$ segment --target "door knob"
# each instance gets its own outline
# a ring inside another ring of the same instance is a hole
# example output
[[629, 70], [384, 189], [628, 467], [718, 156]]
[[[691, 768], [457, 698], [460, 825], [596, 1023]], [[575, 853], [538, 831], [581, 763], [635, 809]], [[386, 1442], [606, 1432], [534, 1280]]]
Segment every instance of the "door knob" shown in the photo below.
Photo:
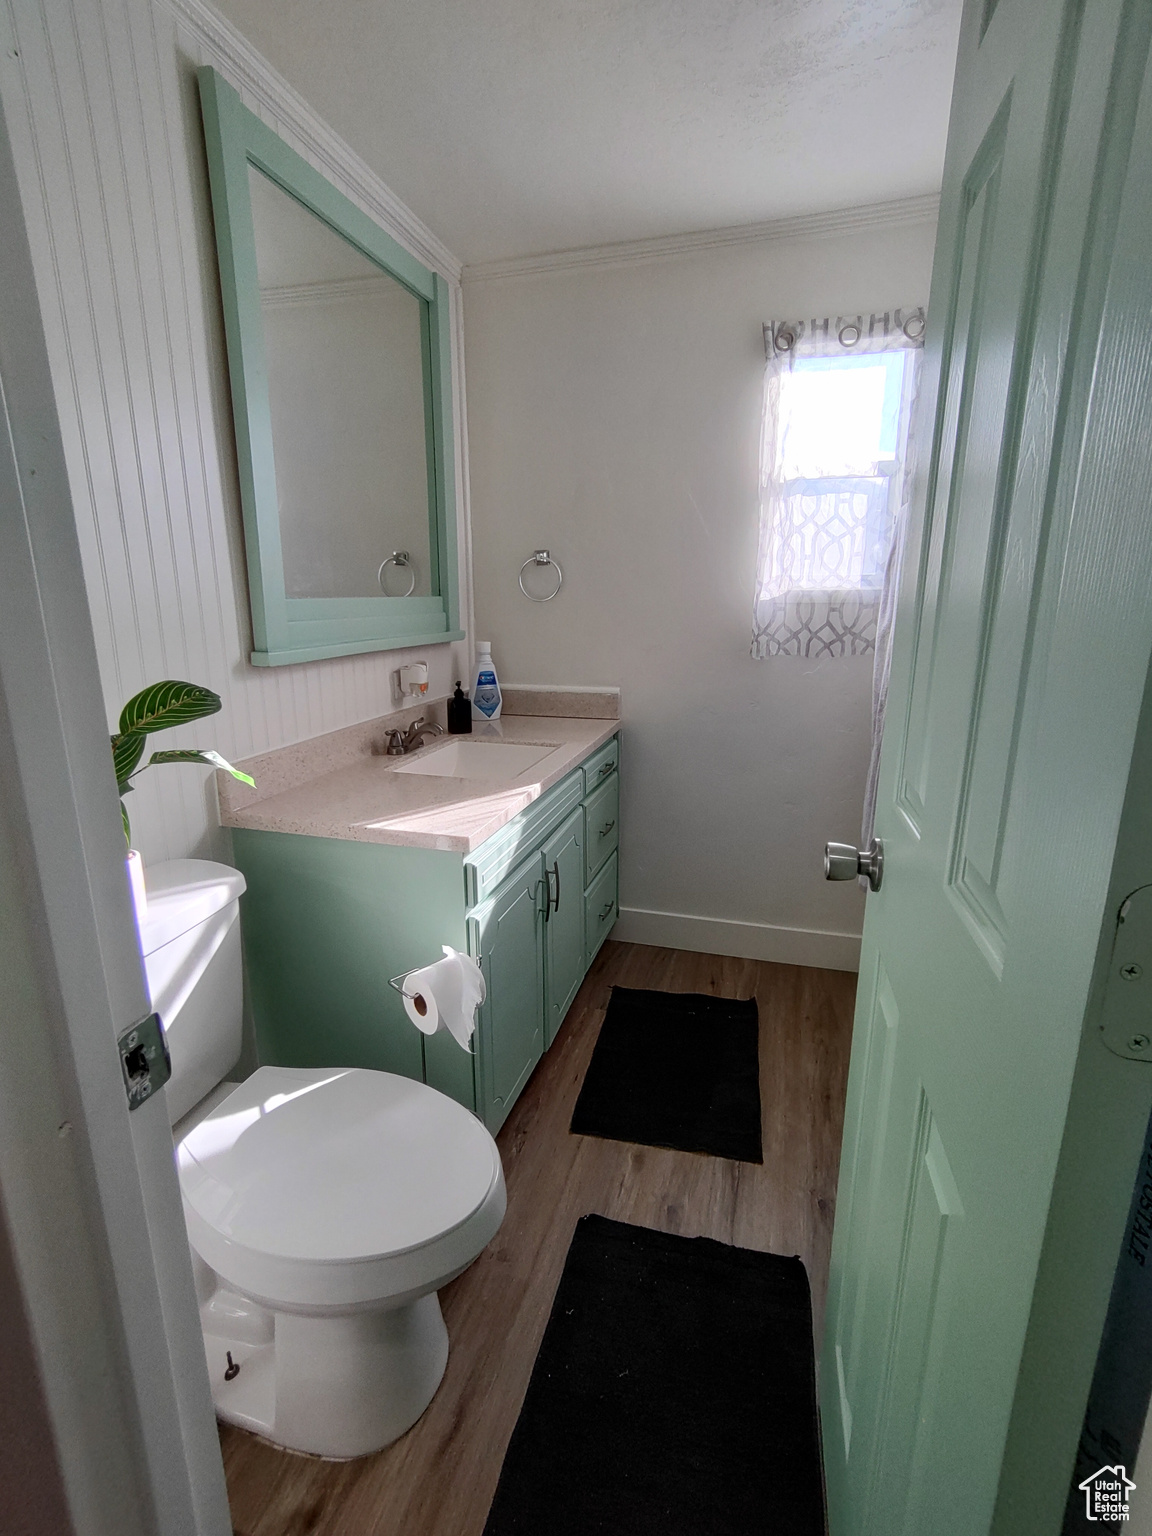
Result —
[[833, 842], [826, 844], [824, 859], [825, 879], [835, 881], [851, 880], [859, 875], [867, 878], [872, 891], [879, 891], [883, 873], [883, 846], [881, 841], [874, 837], [866, 850], [862, 851], [851, 845]]

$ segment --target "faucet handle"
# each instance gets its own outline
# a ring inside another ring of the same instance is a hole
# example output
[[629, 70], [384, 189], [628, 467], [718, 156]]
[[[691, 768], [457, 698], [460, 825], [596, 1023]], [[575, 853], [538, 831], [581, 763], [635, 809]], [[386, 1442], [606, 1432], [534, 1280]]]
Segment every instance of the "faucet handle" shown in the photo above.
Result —
[[403, 734], [397, 729], [392, 729], [386, 733], [387, 737], [387, 755], [404, 755], [405, 750]]

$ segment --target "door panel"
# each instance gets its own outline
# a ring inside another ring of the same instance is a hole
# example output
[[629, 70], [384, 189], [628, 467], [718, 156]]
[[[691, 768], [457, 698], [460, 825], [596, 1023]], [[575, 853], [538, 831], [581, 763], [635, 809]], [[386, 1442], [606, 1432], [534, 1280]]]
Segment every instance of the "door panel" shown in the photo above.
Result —
[[551, 1045], [578, 990], [584, 975], [584, 907], [583, 894], [585, 815], [583, 807], [578, 807], [545, 844], [543, 852], [546, 888], [549, 893], [545, 930], [546, 992], [545, 1049]]
[[875, 981], [866, 1026], [858, 1029], [858, 1040], [864, 1041], [859, 1099], [853, 1106], [852, 1124], [846, 1123], [844, 1168], [838, 1202], [847, 1213], [851, 1229], [845, 1248], [846, 1262], [833, 1299], [836, 1322], [828, 1327], [835, 1347], [837, 1374], [843, 1417], [843, 1456], [849, 1455], [852, 1423], [850, 1404], [856, 1398], [866, 1341], [864, 1316], [873, 1251], [878, 1233], [877, 1211], [886, 1137], [890, 1126], [890, 1105], [899, 1017], [891, 987], [878, 956], [874, 968]]
[[911, 1147], [903, 1147], [897, 1177], [905, 1181], [897, 1212], [900, 1240], [890, 1332], [897, 1345], [888, 1357], [881, 1402], [879, 1445], [871, 1502], [877, 1520], [882, 1520], [889, 1487], [906, 1488], [912, 1483], [924, 1400], [932, 1390], [931, 1360], [947, 1322], [947, 1307], [940, 1305], [947, 1244], [964, 1212], [939, 1129], [924, 1089], [920, 1084], [911, 1120]]
[[[1150, 9], [1138, 0], [1004, 0], [967, 6], [946, 165], [917, 436], [924, 445], [899, 605], [876, 827], [885, 845], [884, 887], [868, 899], [833, 1253], [821, 1391], [832, 1536], [980, 1536], [991, 1524], [1096, 957], [1131, 751], [1152, 649], [1146, 589], [1152, 570], [1152, 518], [1129, 498], [1085, 495], [1084, 452], [1097, 433], [1119, 454], [1134, 452], [1094, 404], [1118, 222], [1125, 206], [1147, 207], [1150, 178], [1125, 186], [1130, 158], [1152, 150], [1152, 95], [1146, 82]], [[1145, 263], [1140, 301], [1126, 312], [1145, 355], [1152, 343], [1152, 277]], [[1101, 627], [1124, 625], [1125, 645], [1101, 650]], [[1070, 598], [1095, 589], [1097, 607]]]
[[953, 554], [952, 530], [957, 526], [953, 498], [959, 499], [962, 483], [962, 459], [972, 425], [974, 401], [979, 400], [984, 418], [995, 412], [997, 379], [981, 368], [981, 329], [986, 323], [987, 268], [995, 229], [1008, 112], [1003, 106], [996, 115], [965, 181], [957, 269], [942, 344], [944, 387], [941, 392], [937, 441], [933, 453], [931, 507], [941, 509], [938, 516], [926, 518], [923, 535], [926, 564], [916, 595], [917, 614], [901, 778], [901, 802], [913, 827], [918, 829], [925, 814], [933, 739], [928, 712], [940, 655], [944, 597]]

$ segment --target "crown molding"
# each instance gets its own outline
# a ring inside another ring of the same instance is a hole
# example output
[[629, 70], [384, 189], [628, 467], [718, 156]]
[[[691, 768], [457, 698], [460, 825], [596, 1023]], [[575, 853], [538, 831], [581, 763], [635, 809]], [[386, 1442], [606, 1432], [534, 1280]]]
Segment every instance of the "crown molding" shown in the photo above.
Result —
[[502, 259], [464, 266], [464, 283], [492, 281], [580, 269], [641, 264], [722, 248], [753, 243], [795, 241], [932, 221], [938, 216], [940, 197], [935, 193], [850, 208], [703, 231], [570, 249], [532, 256]]
[[204, 0], [157, 0], [193, 36], [202, 52], [202, 62], [213, 64], [243, 96], [247, 104], [280, 132], [286, 129], [296, 141], [294, 146], [417, 258], [451, 282], [460, 283], [461, 262], [346, 143], [230, 22]]

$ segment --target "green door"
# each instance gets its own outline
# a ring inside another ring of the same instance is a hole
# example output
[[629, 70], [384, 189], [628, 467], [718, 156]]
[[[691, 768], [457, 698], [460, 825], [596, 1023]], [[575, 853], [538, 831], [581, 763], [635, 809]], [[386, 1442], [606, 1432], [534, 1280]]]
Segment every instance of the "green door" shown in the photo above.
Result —
[[[1146, 77], [1152, 8], [1143, 0], [968, 0], [963, 27], [935, 260], [919, 424], [921, 456], [898, 610], [876, 829], [886, 850], [882, 889], [868, 897], [821, 1373], [822, 1417], [832, 1536], [968, 1536], [1058, 1529], [1095, 1340], [1047, 1345], [1054, 1466], [1038, 1481], [1035, 1458], [1004, 1457], [1020, 1431], [1020, 1399], [1040, 1310], [1075, 1317], [1083, 1278], [1048, 1257], [1062, 1239], [1054, 1201], [1062, 1142], [1084, 1110], [1080, 1084], [1103, 1046], [1091, 1026], [1092, 986], [1111, 938], [1110, 881], [1152, 647], [1152, 531], [1145, 460], [1152, 433], [1152, 105]], [[1109, 1134], [1137, 1144], [1147, 1091], [1108, 1104]], [[1135, 1168], [1101, 1170], [1097, 1209], [1123, 1207]], [[1045, 1243], [1044, 1268], [1057, 1303], [1036, 1282]], [[1110, 1061], [1118, 1071], [1142, 1074], [1147, 1066]], [[1063, 1372], [1070, 1349], [1080, 1376]]]
[[545, 1021], [545, 1048], [551, 1045], [578, 990], [584, 974], [584, 810], [579, 806], [561, 825], [543, 847], [546, 887], [545, 947], [546, 1006]]
[[469, 948], [481, 965], [487, 994], [478, 1019], [482, 1119], [493, 1133], [499, 1128], [542, 1053], [544, 1008], [543, 861], [539, 851], [521, 864], [500, 886], [490, 900], [469, 916]]

